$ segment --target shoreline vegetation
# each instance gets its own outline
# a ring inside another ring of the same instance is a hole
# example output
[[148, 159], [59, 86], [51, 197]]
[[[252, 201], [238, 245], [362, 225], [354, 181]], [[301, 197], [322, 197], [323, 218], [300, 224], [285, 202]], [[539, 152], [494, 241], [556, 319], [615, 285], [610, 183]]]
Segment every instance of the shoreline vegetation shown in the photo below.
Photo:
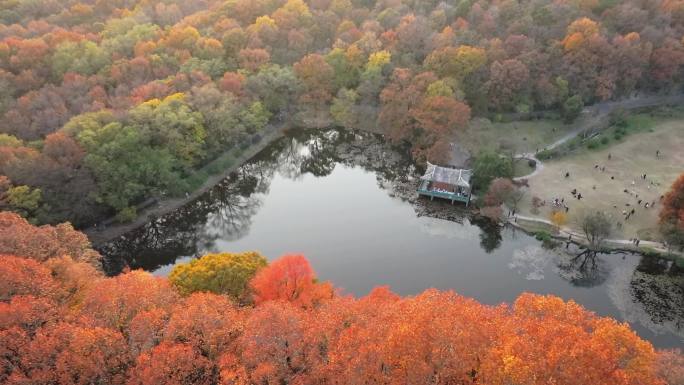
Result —
[[[313, 384], [552, 384], [684, 385], [683, 335], [684, 263], [648, 258], [664, 250], [656, 242], [684, 251], [684, 0], [459, 0], [455, 1], [373, 0], [12, 0], [0, 2], [0, 384]], [[316, 200], [330, 208], [328, 196], [306, 199], [294, 189], [266, 190], [283, 168], [283, 157], [274, 157], [266, 169], [257, 167], [270, 154], [322, 160], [289, 164], [296, 175], [331, 175], [338, 160], [384, 166], [384, 174], [364, 175], [382, 200], [405, 213], [405, 222], [378, 216], [380, 226], [393, 220], [411, 235], [418, 228], [406, 222], [430, 216], [422, 235], [434, 242], [433, 217], [464, 242], [461, 248], [451, 235], [433, 249], [390, 227], [384, 234], [355, 225], [358, 212], [381, 213], [380, 203], [347, 193], [357, 179], [330, 179], [328, 188], [362, 205], [335, 218], [351, 226], [341, 231], [319, 210], [310, 210], [320, 234], [302, 214]], [[428, 163], [471, 168], [477, 203], [469, 208], [417, 197], [417, 171]], [[590, 246], [569, 246], [566, 257], [548, 269], [561, 270], [582, 258], [579, 271], [590, 261], [593, 277], [567, 270], [544, 283], [558, 295], [536, 295], [537, 283], [516, 283], [510, 262], [550, 261], [546, 247], [564, 248], [563, 235], [582, 243], [581, 234], [563, 233], [580, 227]], [[333, 247], [336, 270], [368, 281], [358, 299], [318, 277], [304, 255], [286, 254], [313, 242]], [[490, 253], [504, 243], [505, 207], [539, 239], [509, 242], [496, 259], [484, 257], [474, 264], [473, 250]], [[140, 259], [156, 263], [153, 248], [177, 261], [181, 247], [197, 259], [166, 277], [136, 265]], [[202, 258], [204, 251], [238, 247], [230, 242], [248, 232], [255, 241], [239, 238], [251, 248], [267, 247], [276, 232], [289, 242], [268, 253], [218, 254]], [[383, 274], [413, 285], [423, 276], [426, 287], [445, 287], [398, 295], [384, 285]], [[281, 145], [295, 143], [300, 128], [320, 135], [306, 156]], [[115, 276], [107, 276], [106, 265], [116, 257], [106, 249], [118, 243], [131, 252]], [[628, 249], [631, 236], [641, 257], [594, 258], [609, 248]], [[282, 216], [265, 219], [273, 230], [259, 234], [254, 213], [265, 214], [272, 206]], [[401, 262], [393, 248], [406, 248], [407, 270], [393, 270]], [[506, 295], [496, 304], [482, 304], [494, 289]], [[533, 154], [532, 159], [514, 169], [515, 154]], [[267, 190], [280, 206], [258, 205]], [[471, 233], [454, 223], [460, 218], [474, 221]], [[666, 332], [650, 342], [639, 336], [640, 324], [648, 330], [644, 337]], [[344, 247], [365, 237], [377, 248], [357, 241], [358, 252]], [[667, 115], [670, 123], [649, 129], [653, 122]], [[533, 178], [514, 179], [537, 165]], [[334, 129], [342, 140], [323, 143]], [[338, 154], [315, 151], [325, 143]], [[434, 271], [425, 262], [438, 254]]]
[[[194, 173], [206, 173], [214, 164], [224, 164], [227, 159], [231, 161], [229, 166], [217, 173], [209, 173], [200, 187], [185, 196], [157, 199], [140, 210], [136, 218], [132, 222], [117, 223], [113, 217], [106, 221], [105, 227], [95, 226], [82, 230], [89, 238], [94, 245], [99, 245], [113, 240], [153, 220], [189, 203], [213, 187], [255, 156], [266, 147], [282, 137], [287, 130], [292, 128], [292, 124], [285, 123], [278, 125], [269, 125], [264, 134], [260, 136], [260, 140], [243, 150], [236, 155], [233, 148]], [[651, 95], [646, 97], [626, 99], [621, 101], [588, 106], [577, 121], [566, 129], [567, 133], [560, 139], [548, 145], [539, 152], [547, 152], [563, 146], [578, 137], [594, 135], [610, 127], [606, 118], [618, 108], [626, 111], [675, 105], [684, 99], [684, 94], [673, 95]], [[604, 247], [611, 252], [621, 250], [677, 260], [684, 264], [684, 254], [665, 249], [662, 243], [643, 241], [643, 246], [637, 247], [625, 239], [606, 240]], [[533, 235], [539, 231], [539, 226], [549, 226], [544, 231], [555, 228], [549, 220], [530, 216], [522, 218], [517, 216], [524, 221], [516, 223], [513, 217], [507, 219], [506, 222]], [[572, 229], [563, 229], [563, 235], [552, 235], [559, 240], [567, 239], [568, 235], [572, 234], [573, 242], [582, 245], [587, 245], [582, 240], [583, 235]], [[516, 177], [517, 180], [525, 179], [536, 174], [543, 166], [542, 161], [537, 160], [537, 166], [532, 174]], [[531, 156], [536, 159], [536, 154], [515, 154], [515, 156], [526, 159]], [[377, 134], [377, 132], [361, 129], [362, 131]], [[524, 124], [529, 121], [517, 121], [517, 124]], [[471, 213], [477, 213], [477, 209], [471, 209]]]
[[[198, 188], [184, 196], [161, 198], [155, 198], [143, 208], [140, 208], [135, 219], [129, 222], [116, 222], [116, 217], [111, 217], [99, 226], [96, 225], [80, 230], [86, 234], [94, 246], [110, 241], [130, 231], [137, 229], [157, 217], [162, 216], [187, 204], [217, 185], [221, 181], [227, 177], [269, 145], [282, 137], [289, 127], [287, 123], [276, 125], [270, 125], [260, 137], [259, 141], [243, 150], [238, 147], [233, 148], [198, 170], [194, 174], [207, 173], [201, 176], [205, 179]], [[217, 172], [211, 172], [212, 165], [221, 165], [229, 162], [228, 166]]]
[[[535, 236], [539, 241], [552, 240], [560, 244], [570, 243], [585, 248], [590, 245], [584, 234], [565, 228], [557, 230], [552, 222], [541, 218], [536, 218], [515, 215], [517, 216], [506, 218], [505, 225], [509, 225], [521, 230], [530, 235]], [[644, 241], [640, 241], [640, 246], [637, 246], [629, 240], [625, 239], [607, 239], [602, 242], [600, 252], [604, 253], [621, 252], [633, 253], [648, 257], [652, 257], [671, 260], [678, 264], [678, 266], [684, 267], [684, 253], [666, 249], [660, 242]]]
[[[613, 151], [617, 148], [609, 149], [599, 138], [605, 141], [615, 127], [614, 137], [610, 137], [610, 142], [614, 140], [616, 145], [624, 144], [623, 136], [643, 132], [652, 133], [660, 125], [681, 119], [681, 111], [674, 113], [674, 118], [642, 119], [636, 114], [634, 120], [647, 120], [647, 124], [640, 123], [633, 133], [628, 133], [629, 129], [617, 127], [611, 121], [613, 112], [619, 112], [624, 115], [633, 110], [643, 112], [671, 106], [675, 107], [681, 104], [682, 94], [665, 96], [653, 96], [642, 99], [629, 99], [622, 102], [615, 102], [586, 108], [583, 116], [575, 122], [576, 128], [572, 128], [563, 138], [536, 152], [514, 154], [514, 160], [523, 162], [531, 159], [536, 165], [528, 175], [515, 175], [514, 180], [525, 185], [528, 200], [531, 196], [539, 196], [538, 186], [531, 182], [544, 170], [545, 162], [549, 161], [556, 165], [572, 166], [575, 160], [571, 158], [579, 153], [600, 150]], [[518, 214], [506, 218], [504, 222], [522, 230], [531, 235], [543, 234], [543, 238], [551, 238], [564, 243], [569, 242], [585, 247], [589, 244], [583, 233], [569, 223], [559, 229], [552, 221], [540, 216], [538, 212], [517, 209]], [[618, 239], [606, 239], [602, 245], [602, 250], [609, 252], [625, 251], [672, 260], [684, 267], [684, 253], [668, 248], [662, 241], [650, 239], [641, 239], [637, 246], [632, 239]], [[600, 209], [595, 205], [589, 205], [591, 209]], [[649, 175], [657, 173], [649, 169]], [[602, 143], [597, 148], [593, 143]], [[667, 183], [660, 188], [670, 187]]]

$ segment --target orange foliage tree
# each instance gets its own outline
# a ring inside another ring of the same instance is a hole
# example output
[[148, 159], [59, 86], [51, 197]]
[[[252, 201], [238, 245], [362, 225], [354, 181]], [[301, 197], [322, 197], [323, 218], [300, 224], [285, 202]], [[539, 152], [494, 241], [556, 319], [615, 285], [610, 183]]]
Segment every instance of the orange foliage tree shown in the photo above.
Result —
[[187, 345], [170, 343], [165, 342], [142, 354], [137, 358], [135, 367], [130, 371], [128, 385], [165, 385], [188, 384], [207, 385], [215, 383], [215, 370], [212, 362]]
[[286, 255], [260, 271], [252, 280], [256, 306], [237, 307], [226, 295], [198, 292], [182, 298], [166, 280], [138, 270], [112, 278], [105, 278], [90, 265], [65, 256], [42, 261], [12, 256], [0, 256], [0, 383], [15, 384], [251, 384], [369, 383], [384, 384], [550, 384], [662, 385], [681, 382], [681, 353], [674, 351], [656, 352], [650, 343], [640, 339], [627, 325], [593, 314], [572, 301], [566, 302], [557, 297], [522, 294], [513, 305], [488, 306], [450, 292], [428, 290], [415, 296], [401, 297], [384, 288], [378, 288], [362, 299], [334, 295], [330, 283], [317, 283], [312, 268], [302, 255]]
[[100, 265], [100, 254], [93, 250], [87, 237], [82, 233], [75, 230], [70, 224], [66, 223], [55, 226], [46, 225], [39, 227], [33, 226], [17, 214], [9, 212], [0, 212], [0, 253], [10, 253], [24, 257], [35, 259], [39, 261], [45, 261], [50, 258], [68, 255], [76, 260], [90, 263], [96, 266]]
[[267, 267], [259, 271], [251, 281], [250, 285], [254, 292], [254, 299], [256, 304], [274, 300], [284, 300], [303, 307], [311, 307], [333, 297], [333, 287], [328, 283], [316, 283], [313, 270], [304, 255], [292, 255], [284, 256], [273, 262]]
[[81, 313], [89, 318], [92, 325], [107, 327], [122, 331], [127, 329], [134, 316], [140, 312], [156, 308], [169, 310], [173, 304], [177, 301], [178, 295], [172, 288], [166, 279], [152, 276], [151, 274], [137, 270], [111, 278], [104, 279], [87, 292], [82, 304]]
[[660, 228], [669, 243], [680, 247], [684, 246], [684, 173], [674, 183], [671, 188], [662, 201], [663, 205], [659, 217]]
[[236, 307], [227, 297], [210, 293], [194, 293], [179, 303], [172, 309], [170, 318], [164, 330], [164, 339], [173, 342], [182, 342], [190, 345], [205, 356], [214, 359], [222, 352], [230, 350], [232, 342], [242, 333], [243, 325], [242, 318]]
[[557, 297], [523, 294], [515, 302], [508, 317], [500, 324], [501, 332], [498, 336], [498, 342], [486, 355], [481, 372], [483, 382], [489, 384], [508, 384], [515, 383], [535, 385], [550, 384], [615, 384], [660, 383], [655, 372], [656, 355], [652, 346], [638, 337], [626, 324], [621, 324], [612, 319], [597, 317], [572, 301], [566, 302]]
[[0, 301], [7, 301], [18, 295], [32, 295], [44, 297], [51, 297], [55, 295], [58, 289], [57, 285], [53, 281], [48, 269], [36, 261], [14, 256], [4, 255], [0, 255]]

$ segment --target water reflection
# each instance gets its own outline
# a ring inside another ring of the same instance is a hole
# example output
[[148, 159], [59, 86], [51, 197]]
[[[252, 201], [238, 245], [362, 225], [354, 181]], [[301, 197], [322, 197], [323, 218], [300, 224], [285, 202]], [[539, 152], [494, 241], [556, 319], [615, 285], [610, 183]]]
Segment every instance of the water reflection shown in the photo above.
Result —
[[609, 275], [609, 269], [604, 259], [611, 257], [587, 250], [577, 250], [573, 248], [569, 250], [563, 257], [558, 258], [557, 265], [560, 275], [576, 286], [583, 287], [592, 287], [604, 284]]
[[237, 240], [249, 233], [252, 217], [257, 213], [269, 191], [271, 180], [276, 173], [290, 180], [299, 180], [306, 174], [322, 177], [328, 176], [338, 164], [359, 166], [376, 174], [379, 186], [387, 186], [392, 182], [413, 174], [415, 170], [409, 158], [399, 153], [373, 136], [340, 130], [330, 130], [315, 132], [298, 132], [273, 144], [205, 194], [189, 204], [160, 218], [151, 218], [145, 226], [100, 247], [100, 251], [107, 256], [106, 269], [109, 274], [117, 274], [126, 266], [151, 270], [174, 263], [178, 256], [198, 256], [200, 252], [215, 249], [215, 241], [220, 238], [225, 241]]
[[656, 260], [652, 258], [640, 258], [630, 264], [624, 264], [613, 269], [611, 276], [607, 284], [608, 292], [613, 302], [620, 312], [622, 319], [634, 325], [639, 325], [653, 333], [670, 339], [665, 341], [665, 346], [678, 346], [682, 348], [684, 336], [684, 271], [671, 261]]
[[429, 287], [451, 289], [486, 303], [512, 302], [523, 291], [557, 295], [575, 301], [596, 312], [630, 322], [640, 335], [660, 346], [684, 346], [684, 272], [671, 262], [644, 258], [634, 255], [581, 255], [579, 250], [545, 249], [533, 238], [523, 233], [472, 218], [458, 205], [417, 198], [414, 190], [418, 175], [408, 157], [372, 136], [334, 130], [294, 134], [273, 144], [218, 185], [188, 205], [160, 218], [154, 218], [145, 226], [103, 247], [111, 274], [117, 273], [126, 265], [167, 274], [174, 263], [210, 252], [258, 249], [271, 259], [285, 252], [304, 252], [321, 277], [353, 294], [364, 295], [375, 285], [389, 285], [400, 294], [413, 294]]
[[472, 222], [482, 229], [479, 234], [480, 243], [480, 247], [487, 253], [491, 253], [495, 250], [501, 246], [502, 240], [501, 229], [499, 225], [495, 224], [488, 220], [483, 218], [478, 218]]

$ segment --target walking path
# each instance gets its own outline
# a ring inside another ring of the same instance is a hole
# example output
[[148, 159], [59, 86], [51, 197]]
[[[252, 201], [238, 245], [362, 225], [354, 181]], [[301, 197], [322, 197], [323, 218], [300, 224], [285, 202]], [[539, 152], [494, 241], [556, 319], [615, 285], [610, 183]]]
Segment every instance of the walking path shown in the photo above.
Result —
[[[542, 151], [549, 150], [553, 150], [561, 146], [570, 140], [584, 133], [600, 130], [601, 121], [607, 118], [611, 112], [619, 108], [627, 110], [650, 107], [665, 105], [674, 105], [684, 103], [684, 94], [678, 94], [676, 95], [659, 95], [640, 98], [633, 98], [620, 101], [599, 103], [585, 108], [582, 112], [583, 116], [574, 129], [556, 141], [545, 147]], [[514, 159], [523, 159], [534, 160], [536, 163], [536, 169], [530, 174], [523, 176], [514, 178], [514, 180], [519, 180], [532, 178], [536, 175], [543, 169], [544, 165], [536, 156], [540, 151], [536, 153], [522, 153], [514, 155]]]
[[[105, 228], [92, 227], [82, 230], [95, 245], [108, 241], [144, 225], [152, 218], [161, 216], [183, 206], [210, 189], [273, 141], [281, 137], [286, 126], [284, 123], [276, 126], [270, 125], [259, 143], [251, 147], [239, 156], [232, 165], [220, 174], [210, 176], [200, 188], [184, 197], [165, 198], [148, 208], [141, 210], [133, 222], [109, 225]], [[588, 129], [593, 128], [600, 119], [607, 116], [609, 112], [619, 107], [626, 109], [631, 109], [665, 104], [684, 103], [684, 95], [676, 95], [674, 96], [656, 96], [599, 104], [587, 108], [582, 112], [585, 117], [571, 132], [550, 145], [545, 149], [554, 149]], [[533, 159], [538, 163], [535, 171], [531, 174], [518, 179], [530, 178], [537, 174], [543, 167], [543, 163], [539, 161], [533, 153], [515, 155], [518, 158]]]
[[[600, 103], [583, 109], [584, 118], [575, 128], [543, 150], [553, 150], [581, 134], [596, 131], [601, 129], [600, 125], [602, 120], [607, 118], [611, 112], [618, 108], [622, 108], [626, 110], [664, 105], [680, 104], [684, 102], [684, 94], [645, 97], [613, 102]], [[533, 178], [543, 170], [544, 164], [536, 157], [537, 153], [523, 153], [514, 155], [514, 159], [523, 159], [534, 160], [536, 164], [535, 170], [530, 174], [513, 179], [517, 181]], [[516, 220], [521, 220], [555, 226], [551, 221], [537, 217], [516, 215], [507, 221], [518, 228], [523, 228]], [[605, 244], [625, 246], [627, 250], [640, 251], [631, 240], [620, 239], [609, 239], [604, 241]], [[648, 247], [662, 253], [672, 253], [661, 242], [639, 241], [640, 246]], [[568, 238], [571, 234], [574, 240], [586, 239], [585, 234], [564, 228], [558, 232]]]
[[[631, 251], [639, 252], [641, 247], [646, 247], [664, 254], [672, 253], [662, 242], [644, 241], [639, 241], [639, 247], [636, 246], [632, 240], [618, 239], [607, 239], [602, 242], [606, 245], [612, 245], [613, 247]], [[568, 228], [561, 228], [555, 236], [553, 237], [559, 240], [569, 241], [579, 244], [587, 245], [585, 234]], [[556, 226], [551, 221], [541, 218], [516, 214], [508, 220], [510, 224], [525, 231], [525, 227], [518, 222], [519, 220], [537, 223], [542, 223], [554, 227]]]
[[87, 235], [93, 245], [98, 245], [104, 243], [142, 226], [149, 222], [151, 218], [162, 216], [187, 204], [212, 188], [274, 141], [282, 137], [287, 125], [281, 124], [279, 125], [268, 125], [259, 142], [253, 145], [236, 158], [232, 165], [218, 174], [209, 176], [200, 188], [183, 197], [171, 197], [160, 199], [157, 203], [139, 211], [138, 215], [135, 220], [125, 223], [115, 223], [111, 225], [97, 227], [93, 226], [81, 231]]

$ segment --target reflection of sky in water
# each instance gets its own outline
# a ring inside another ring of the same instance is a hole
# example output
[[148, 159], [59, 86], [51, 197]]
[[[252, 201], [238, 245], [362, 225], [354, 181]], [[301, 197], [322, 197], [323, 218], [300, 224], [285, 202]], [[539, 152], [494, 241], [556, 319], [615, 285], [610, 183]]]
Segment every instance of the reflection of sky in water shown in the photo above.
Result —
[[551, 260], [550, 256], [538, 245], [528, 245], [521, 249], [514, 250], [512, 258], [509, 267], [521, 274], [525, 274], [525, 278], [528, 280], [540, 280], [544, 279], [544, 271], [546, 266]]
[[451, 239], [468, 240], [473, 239], [477, 239], [481, 231], [478, 227], [469, 225], [470, 226], [459, 226], [458, 231], [454, 231], [454, 222], [428, 217], [420, 217], [416, 219], [420, 226], [422, 232], [433, 237], [443, 237]]
[[[172, 267], [168, 261], [180, 263], [207, 252], [258, 250], [270, 259], [292, 252], [305, 254], [320, 277], [357, 296], [364, 295], [377, 285], [388, 285], [399, 294], [412, 295], [428, 288], [450, 289], [488, 304], [511, 302], [522, 292], [557, 295], [565, 299], [572, 299], [598, 314], [629, 321], [639, 334], [660, 346], [684, 346], [681, 312], [671, 319], [652, 320], [656, 310], [667, 313], [673, 307], [684, 308], [682, 301], [641, 296], [639, 301], [634, 294], [634, 277], [638, 274], [647, 281], [642, 290], [648, 292], [648, 280], [662, 280], [659, 291], [672, 293], [673, 280], [663, 275], [648, 276], [634, 271], [641, 257], [636, 256], [607, 255], [597, 258], [596, 269], [583, 271], [566, 254], [541, 248], [539, 242], [524, 233], [507, 228], [497, 235], [498, 228], [484, 230], [464, 218], [461, 223], [417, 215], [417, 207], [392, 196], [393, 183], [378, 176], [387, 171], [402, 172], [398, 167], [362, 167], [335, 163], [330, 143], [336, 136], [323, 133], [310, 147], [283, 141], [266, 156], [241, 167], [239, 183], [229, 183], [196, 202], [197, 208], [189, 206], [155, 228], [149, 228], [126, 242], [140, 263], [148, 262], [147, 268], [162, 265], [154, 274], [167, 275]], [[345, 148], [339, 151], [348, 156], [355, 152]], [[387, 155], [386, 149], [381, 148], [381, 158]]]
[[[413, 294], [428, 288], [453, 289], [459, 293], [492, 304], [512, 301], [524, 291], [558, 295], [566, 299], [573, 299], [599, 314], [630, 321], [641, 335], [662, 346], [682, 345], [681, 337], [674, 335], [676, 328], [654, 324], [629, 295], [629, 278], [639, 260], [637, 256], [627, 256], [624, 260], [616, 255], [600, 257], [601, 268], [608, 271], [609, 277], [594, 282], [575, 271], [559, 270], [558, 264], [568, 259], [557, 252], [545, 250], [532, 238], [520, 232], [504, 228], [502, 245], [487, 255], [479, 245], [481, 229], [466, 220], [463, 224], [427, 217], [417, 217], [412, 205], [390, 197], [379, 185], [375, 175], [359, 168], [337, 165], [330, 176], [320, 178], [306, 174], [294, 180], [276, 172], [266, 194], [257, 194], [261, 204], [251, 219], [248, 229], [235, 238], [234, 234], [221, 234], [222, 228], [213, 226], [211, 218], [203, 228], [204, 233], [219, 235], [207, 250], [198, 244], [200, 254], [206, 252], [257, 250], [272, 259], [289, 252], [304, 253], [311, 262], [321, 279], [330, 280], [350, 293], [361, 296], [377, 285], [388, 285], [401, 294]], [[165, 266], [156, 272], [167, 275], [171, 266]], [[570, 280], [583, 283], [574, 286]]]

